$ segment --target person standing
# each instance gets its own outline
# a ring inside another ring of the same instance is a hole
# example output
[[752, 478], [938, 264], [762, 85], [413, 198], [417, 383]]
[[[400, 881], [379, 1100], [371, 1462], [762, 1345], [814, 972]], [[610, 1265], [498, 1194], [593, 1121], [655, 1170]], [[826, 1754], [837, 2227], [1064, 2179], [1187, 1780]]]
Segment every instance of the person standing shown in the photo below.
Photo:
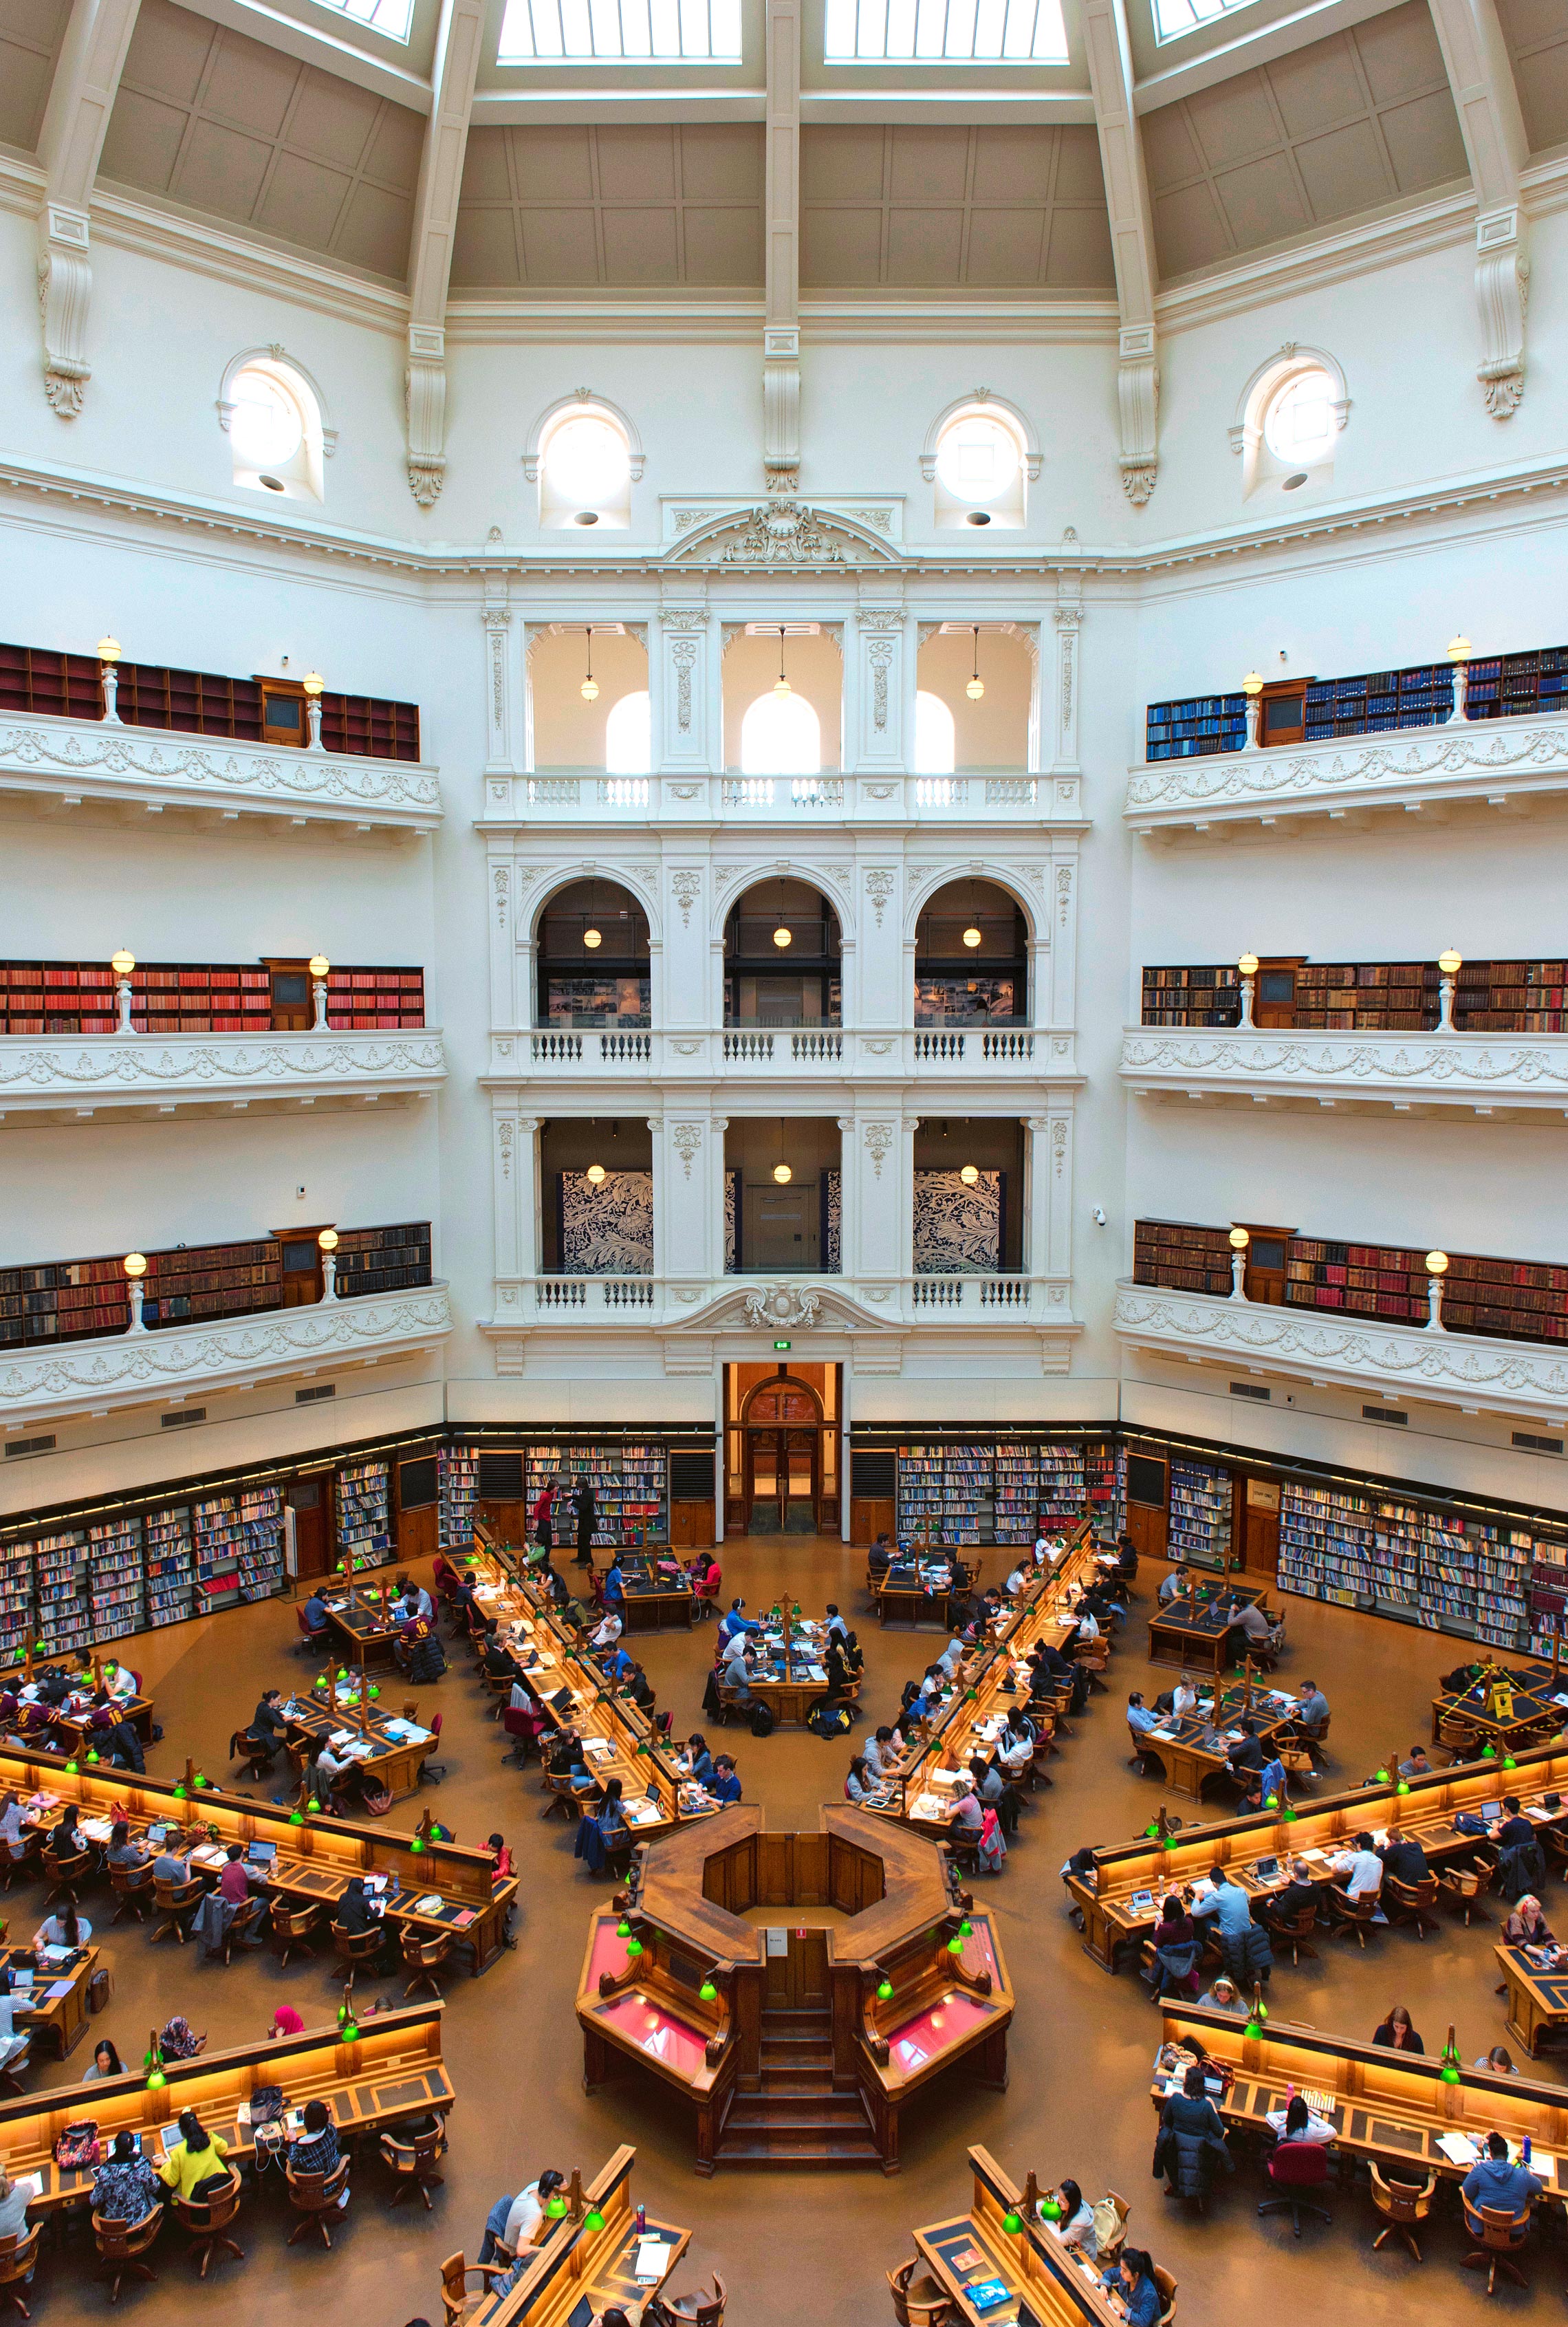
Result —
[[537, 1544], [547, 1553], [553, 1547], [553, 1511], [555, 1498], [555, 1482], [547, 1480], [535, 1503], [532, 1518]]
[[593, 1539], [598, 1519], [595, 1494], [591, 1481], [585, 1478], [579, 1486], [575, 1496], [576, 1564], [591, 1568], [593, 1565]]

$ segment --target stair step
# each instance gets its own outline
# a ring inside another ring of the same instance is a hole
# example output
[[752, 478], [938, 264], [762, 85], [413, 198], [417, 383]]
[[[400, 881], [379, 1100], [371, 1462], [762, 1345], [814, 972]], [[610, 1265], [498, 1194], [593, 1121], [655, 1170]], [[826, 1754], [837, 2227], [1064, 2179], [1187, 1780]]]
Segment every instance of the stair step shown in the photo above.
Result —
[[739, 2132], [796, 2130], [835, 2137], [845, 2129], [856, 2134], [866, 2132], [866, 2117], [857, 2095], [787, 2094], [747, 2096], [733, 2102], [726, 2120], [726, 2129]]
[[748, 2142], [743, 2145], [723, 2143], [717, 2153], [716, 2163], [724, 2167], [745, 2169], [801, 2170], [879, 2166], [882, 2160], [869, 2138], [863, 2141], [835, 2141], [831, 2147], [795, 2147], [778, 2143]]
[[832, 2093], [832, 2069], [830, 2064], [816, 2067], [770, 2068], [765, 2063], [762, 2070], [763, 2094], [770, 2097], [784, 2094], [826, 2097]]

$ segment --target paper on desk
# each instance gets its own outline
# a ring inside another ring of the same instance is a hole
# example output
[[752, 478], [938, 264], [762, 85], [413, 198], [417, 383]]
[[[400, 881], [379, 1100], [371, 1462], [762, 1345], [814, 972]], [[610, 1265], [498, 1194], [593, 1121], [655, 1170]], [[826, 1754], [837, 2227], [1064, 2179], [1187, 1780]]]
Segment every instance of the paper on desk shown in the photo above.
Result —
[[36, 2174], [18, 2177], [15, 2186], [26, 2192], [30, 2200], [40, 2198], [42, 2193], [42, 2177]]
[[41, 2000], [46, 2004], [57, 2002], [68, 1997], [72, 1993], [72, 1982], [68, 1979], [52, 1983], [44, 1992]]
[[1480, 2154], [1475, 2143], [1467, 2135], [1461, 2132], [1448, 2132], [1438, 2135], [1438, 2145], [1444, 2157], [1453, 2163], [1469, 2165], [1477, 2162]]
[[639, 2284], [655, 2285], [661, 2281], [667, 2269], [669, 2247], [667, 2242], [657, 2236], [641, 2236], [637, 2241], [633, 2267], [636, 2279]]
[[1176, 1733], [1168, 1727], [1157, 1726], [1144, 1734], [1153, 1738], [1168, 1742], [1174, 1739]]
[[930, 1820], [941, 1820], [947, 1818], [949, 1806], [933, 1794], [926, 1793], [919, 1797], [914, 1803], [912, 1813], [916, 1818]]

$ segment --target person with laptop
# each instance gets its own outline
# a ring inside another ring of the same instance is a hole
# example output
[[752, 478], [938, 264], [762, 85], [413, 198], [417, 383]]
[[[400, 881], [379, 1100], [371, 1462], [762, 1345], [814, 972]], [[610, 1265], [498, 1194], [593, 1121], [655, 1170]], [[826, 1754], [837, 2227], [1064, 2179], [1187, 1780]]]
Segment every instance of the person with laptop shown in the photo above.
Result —
[[1488, 2135], [1485, 2154], [1471, 2169], [1461, 2186], [1467, 2228], [1474, 2238], [1484, 2236], [1479, 2210], [1486, 2207], [1511, 2216], [1510, 2236], [1517, 2243], [1526, 2235], [1531, 2207], [1543, 2191], [1544, 2182], [1521, 2164], [1510, 2163], [1507, 2140], [1496, 2130]]
[[[1309, 1906], [1317, 1906], [1318, 1888], [1311, 1878], [1311, 1871], [1306, 1859], [1296, 1857], [1291, 1863], [1288, 1882], [1271, 1896], [1255, 1902], [1253, 1911], [1256, 1919], [1277, 1930], [1280, 1926], [1293, 1924]], [[1258, 1872], [1261, 1875], [1267, 1862], [1260, 1862]]]
[[1424, 1852], [1418, 1841], [1403, 1834], [1397, 1825], [1390, 1823], [1386, 1840], [1377, 1854], [1382, 1861], [1386, 1875], [1405, 1886], [1414, 1887], [1428, 1878], [1430, 1871]]

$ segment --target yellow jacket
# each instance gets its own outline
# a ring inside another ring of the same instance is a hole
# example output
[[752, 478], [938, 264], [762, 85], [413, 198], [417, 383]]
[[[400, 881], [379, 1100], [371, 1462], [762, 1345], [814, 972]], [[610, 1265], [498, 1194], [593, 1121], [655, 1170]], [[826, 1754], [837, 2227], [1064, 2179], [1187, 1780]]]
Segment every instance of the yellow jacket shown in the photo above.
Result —
[[220, 2173], [228, 2150], [228, 2144], [219, 2136], [213, 2133], [206, 2148], [191, 2151], [183, 2141], [175, 2145], [158, 2169], [161, 2179], [182, 2199], [190, 2200], [197, 2184]]

